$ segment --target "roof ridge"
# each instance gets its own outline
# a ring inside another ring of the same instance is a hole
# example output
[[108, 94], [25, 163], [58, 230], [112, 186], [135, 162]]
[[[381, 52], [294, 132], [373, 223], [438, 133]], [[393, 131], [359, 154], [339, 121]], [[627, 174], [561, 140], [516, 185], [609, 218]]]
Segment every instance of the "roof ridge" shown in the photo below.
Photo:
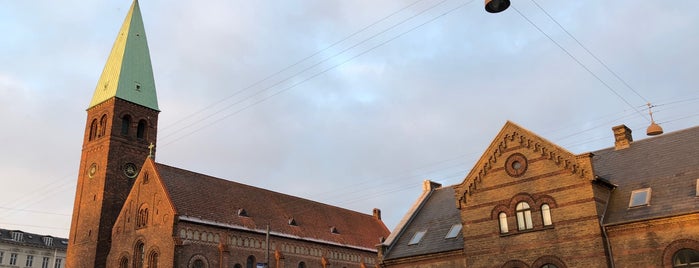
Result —
[[[699, 129], [699, 125], [695, 126], [682, 129], [672, 131], [664, 133], [664, 134], [656, 136], [652, 136], [638, 140], [633, 140], [632, 144], [644, 143], [653, 141], [661, 139], [663, 139], [668, 136], [674, 136], [687, 132]], [[610, 149], [614, 149], [616, 147], [613, 145], [599, 149], [592, 151], [593, 154], [597, 152], [605, 151]], [[633, 148], [633, 146], [632, 146], [628, 148]]]

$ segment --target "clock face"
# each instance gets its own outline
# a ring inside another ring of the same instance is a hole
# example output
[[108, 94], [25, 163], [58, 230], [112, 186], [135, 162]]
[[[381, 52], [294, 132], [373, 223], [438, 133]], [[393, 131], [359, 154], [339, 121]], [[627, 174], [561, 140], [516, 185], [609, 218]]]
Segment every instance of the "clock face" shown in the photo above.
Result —
[[89, 178], [93, 178], [96, 173], [98, 168], [96, 163], [92, 163], [88, 169], [88, 174]]
[[514, 153], [507, 158], [505, 165], [505, 170], [507, 174], [513, 177], [518, 177], [523, 175], [526, 171], [528, 167], [528, 162], [525, 156], [519, 153]]
[[128, 163], [123, 166], [123, 170], [125, 175], [130, 178], [135, 178], [138, 174], [138, 169], [135, 164], [131, 163]]

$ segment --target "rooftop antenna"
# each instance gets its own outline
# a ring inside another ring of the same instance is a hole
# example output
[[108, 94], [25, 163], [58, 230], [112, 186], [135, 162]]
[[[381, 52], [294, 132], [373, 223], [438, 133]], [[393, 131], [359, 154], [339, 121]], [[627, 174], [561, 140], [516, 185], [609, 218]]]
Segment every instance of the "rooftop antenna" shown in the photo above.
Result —
[[655, 106], [650, 105], [652, 104], [651, 103], [647, 103], [648, 108], [650, 117], [651, 119], [651, 123], [649, 127], [647, 129], [647, 135], [650, 136], [654, 136], [658, 135], [663, 134], [663, 129], [658, 124], [654, 122], [653, 116], [651, 108]]

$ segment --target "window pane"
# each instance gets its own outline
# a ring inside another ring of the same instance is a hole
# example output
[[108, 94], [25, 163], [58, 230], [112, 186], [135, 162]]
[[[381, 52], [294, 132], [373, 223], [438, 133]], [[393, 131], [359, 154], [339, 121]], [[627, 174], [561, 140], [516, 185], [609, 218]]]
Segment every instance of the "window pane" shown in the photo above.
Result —
[[500, 232], [503, 233], [508, 233], [509, 231], [509, 229], [507, 221], [507, 217], [506, 213], [502, 212], [500, 213], [499, 214], [499, 218]]
[[650, 188], [645, 188], [647, 189], [644, 189], [632, 191], [631, 196], [631, 201], [630, 199], [629, 207], [633, 207], [637, 206], [648, 205], [650, 197]]
[[531, 215], [531, 211], [529, 210], [528, 210], [524, 212], [525, 221], [526, 225], [526, 229], [532, 229], [533, 227]]
[[543, 225], [546, 226], [552, 225], [552, 221], [550, 212], [550, 208], [548, 204], [544, 204], [543, 206], [542, 204], [541, 211], [542, 215]]
[[427, 231], [419, 231], [415, 233], [413, 237], [410, 241], [408, 245], [411, 245], [419, 243], [422, 238], [426, 232]]
[[455, 238], [461, 230], [462, 229], [462, 225], [460, 224], [453, 224], [450, 229], [445, 238]]

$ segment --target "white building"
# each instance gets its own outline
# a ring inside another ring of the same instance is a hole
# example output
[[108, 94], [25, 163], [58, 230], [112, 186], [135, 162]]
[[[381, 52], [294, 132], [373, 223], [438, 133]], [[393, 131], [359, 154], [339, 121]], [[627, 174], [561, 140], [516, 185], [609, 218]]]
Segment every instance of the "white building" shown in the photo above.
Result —
[[49, 268], [65, 268], [65, 259], [68, 240], [64, 238], [53, 237], [48, 235], [41, 235], [14, 230], [0, 229], [0, 267], [26, 267]]

